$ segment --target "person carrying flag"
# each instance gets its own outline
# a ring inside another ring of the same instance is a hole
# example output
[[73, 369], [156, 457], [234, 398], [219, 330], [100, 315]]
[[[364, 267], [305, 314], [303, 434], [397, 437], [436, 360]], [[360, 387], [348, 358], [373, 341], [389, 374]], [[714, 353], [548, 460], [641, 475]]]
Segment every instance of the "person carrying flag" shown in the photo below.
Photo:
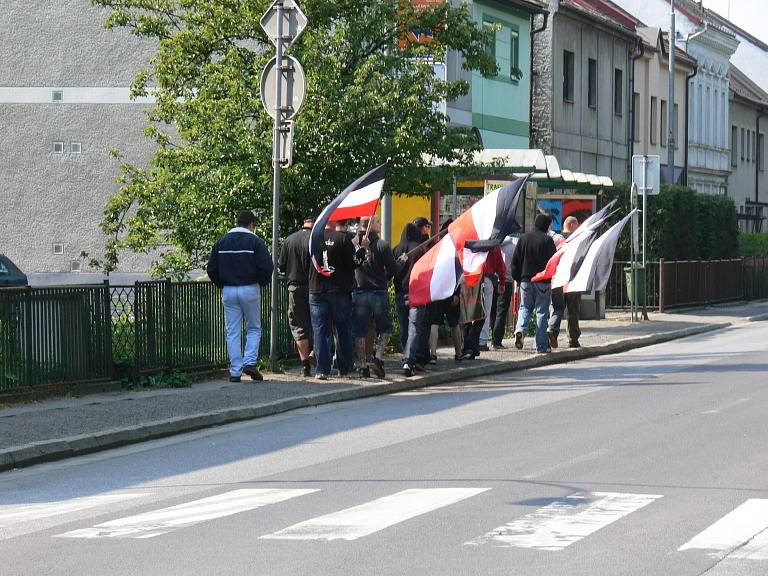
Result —
[[[567, 324], [569, 343], [569, 347], [574, 348], [579, 347], [579, 338], [581, 334], [579, 323], [581, 293], [572, 293], [564, 294], [562, 287], [552, 288], [551, 295], [553, 312], [549, 322], [547, 333], [548, 341], [551, 348], [557, 348], [561, 322], [567, 306], [568, 312]], [[573, 216], [568, 216], [563, 223], [563, 238], [567, 239], [579, 226], [578, 220]]]

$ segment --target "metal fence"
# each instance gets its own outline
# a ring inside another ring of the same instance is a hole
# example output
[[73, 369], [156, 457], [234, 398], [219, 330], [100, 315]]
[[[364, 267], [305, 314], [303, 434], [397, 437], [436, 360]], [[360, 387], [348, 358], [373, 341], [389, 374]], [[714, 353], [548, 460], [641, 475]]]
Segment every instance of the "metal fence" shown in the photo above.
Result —
[[[644, 287], [647, 298], [646, 303], [648, 308], [663, 311], [668, 308], [724, 302], [742, 299], [752, 300], [768, 297], [768, 257], [751, 257], [741, 259], [702, 261], [668, 261], [662, 260], [646, 263], [645, 286], [640, 286], [638, 303], [642, 305], [642, 291]], [[615, 262], [606, 292], [606, 307], [628, 309], [630, 302], [627, 286], [626, 271], [630, 270], [628, 262]]]
[[[223, 310], [219, 290], [209, 282], [174, 282], [166, 281], [139, 282], [129, 286], [92, 286], [4, 289], [0, 291], [0, 393], [51, 384], [70, 383], [126, 378], [136, 381], [143, 375], [164, 370], [190, 370], [220, 367], [228, 363]], [[295, 353], [287, 321], [288, 296], [286, 283], [281, 282], [277, 305], [283, 313], [278, 315], [278, 352], [284, 357]], [[268, 356], [270, 337], [270, 286], [262, 287], [262, 337], [259, 352], [260, 357]]]

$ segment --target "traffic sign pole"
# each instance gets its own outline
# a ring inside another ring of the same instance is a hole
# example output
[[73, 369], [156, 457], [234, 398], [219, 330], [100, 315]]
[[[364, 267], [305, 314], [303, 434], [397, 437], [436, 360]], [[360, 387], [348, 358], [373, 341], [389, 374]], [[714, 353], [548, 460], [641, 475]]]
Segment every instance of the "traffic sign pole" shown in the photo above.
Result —
[[270, 369], [274, 374], [278, 369], [278, 350], [277, 327], [278, 305], [277, 297], [278, 291], [278, 256], [280, 227], [279, 222], [279, 204], [281, 181], [281, 156], [280, 151], [282, 118], [281, 89], [281, 83], [283, 71], [283, 0], [277, 0], [273, 6], [276, 12], [277, 19], [276, 50], [276, 61], [278, 69], [278, 80], [275, 87], [275, 95], [273, 147], [273, 174], [272, 250], [274, 270], [272, 275], [270, 330]]

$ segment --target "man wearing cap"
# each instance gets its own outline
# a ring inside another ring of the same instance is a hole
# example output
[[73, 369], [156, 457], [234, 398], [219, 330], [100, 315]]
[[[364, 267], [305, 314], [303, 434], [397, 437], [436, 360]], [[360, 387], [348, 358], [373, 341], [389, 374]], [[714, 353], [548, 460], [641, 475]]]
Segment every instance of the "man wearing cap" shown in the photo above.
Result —
[[548, 234], [552, 220], [548, 214], [537, 214], [534, 224], [534, 229], [524, 234], [516, 246], [512, 261], [512, 276], [520, 286], [520, 306], [515, 335], [515, 347], [522, 350], [524, 336], [528, 329], [528, 321], [532, 313], [536, 310], [536, 334], [535, 339], [537, 352], [544, 353], [551, 351], [546, 334], [550, 302], [550, 280], [535, 282], [530, 281], [534, 276], [545, 269], [547, 262], [554, 254], [556, 250], [554, 242]]
[[278, 263], [278, 268], [281, 275], [288, 279], [288, 318], [290, 330], [295, 341], [302, 365], [302, 372], [305, 377], [311, 376], [311, 367], [310, 362], [312, 323], [309, 308], [308, 277], [310, 264], [309, 239], [314, 220], [310, 217], [304, 219], [302, 228], [287, 237], [283, 245]]
[[[272, 259], [263, 240], [254, 233], [256, 217], [251, 210], [244, 210], [239, 214], [237, 225], [215, 243], [207, 265], [207, 273], [212, 282], [222, 289], [222, 301], [224, 305], [228, 353], [230, 360], [230, 382], [240, 382], [242, 372], [248, 375], [254, 380], [263, 380], [262, 375], [257, 368], [258, 352], [261, 336], [260, 287], [269, 284], [274, 268]], [[243, 353], [241, 339], [243, 317], [246, 322], [246, 345]]]

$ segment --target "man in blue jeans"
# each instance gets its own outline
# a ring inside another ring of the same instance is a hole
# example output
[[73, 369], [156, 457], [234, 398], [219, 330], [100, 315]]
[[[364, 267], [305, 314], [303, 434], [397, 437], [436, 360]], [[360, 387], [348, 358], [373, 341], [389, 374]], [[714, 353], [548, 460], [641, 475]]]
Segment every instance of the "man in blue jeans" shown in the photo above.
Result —
[[512, 276], [520, 285], [520, 305], [515, 335], [515, 347], [522, 350], [524, 336], [528, 329], [528, 320], [535, 309], [536, 313], [536, 333], [535, 340], [537, 353], [546, 353], [551, 351], [547, 336], [547, 325], [550, 302], [550, 281], [532, 282], [531, 279], [545, 268], [548, 261], [556, 251], [554, 242], [548, 233], [552, 220], [548, 214], [538, 214], [534, 223], [534, 229], [523, 235], [516, 247], [512, 259]]
[[336, 353], [339, 376], [346, 376], [353, 367], [353, 347], [351, 326], [352, 318], [352, 304], [351, 297], [354, 281], [354, 269], [361, 262], [362, 254], [358, 254], [350, 236], [344, 230], [344, 225], [332, 230], [330, 222], [324, 231], [325, 249], [328, 267], [334, 271], [328, 276], [320, 273], [311, 265], [309, 272], [309, 302], [314, 338], [315, 354], [317, 363], [315, 377], [319, 380], [326, 380], [331, 372], [331, 357], [330, 344], [334, 332], [337, 339]]
[[[230, 360], [230, 382], [240, 382], [242, 373], [247, 374], [253, 380], [264, 380], [257, 367], [258, 351], [262, 332], [261, 325], [261, 287], [270, 282], [273, 270], [273, 263], [264, 241], [253, 232], [256, 218], [252, 211], [246, 210], [240, 213], [235, 227], [217, 241], [213, 248], [207, 266], [207, 273], [212, 282], [222, 289], [222, 301], [224, 306], [228, 353]], [[243, 317], [246, 322], [246, 343], [243, 351], [241, 339]]]

